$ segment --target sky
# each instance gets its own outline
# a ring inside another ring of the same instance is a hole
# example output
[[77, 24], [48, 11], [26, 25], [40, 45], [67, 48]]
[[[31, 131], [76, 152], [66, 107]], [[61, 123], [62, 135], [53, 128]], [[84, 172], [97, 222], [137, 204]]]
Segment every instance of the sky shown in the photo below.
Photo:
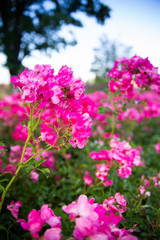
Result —
[[[62, 50], [58, 53], [54, 51], [51, 53], [51, 57], [46, 56], [38, 51], [34, 51], [31, 57], [24, 57], [23, 64], [31, 70], [37, 64], [50, 64], [55, 70], [56, 74], [62, 65], [67, 65], [72, 68], [75, 78], [81, 77], [82, 81], [88, 81], [94, 79], [95, 75], [90, 72], [91, 64], [94, 60], [94, 53], [93, 48], [101, 46], [99, 40], [105, 33], [112, 42], [116, 40], [126, 46], [132, 46], [132, 55], [138, 55], [144, 58], [148, 57], [152, 64], [156, 67], [160, 67], [160, 13], [160, 0], [100, 0], [112, 9], [111, 14], [111, 18], [107, 19], [104, 25], [99, 25], [94, 18], [90, 18], [83, 14], [78, 12], [75, 16], [79, 17], [83, 24], [84, 28], [79, 28], [71, 26], [63, 28], [62, 33], [67, 35], [68, 30], [72, 31], [78, 43], [75, 47], [68, 46], [65, 50]], [[2, 66], [6, 59], [4, 55], [0, 54], [0, 83], [9, 84], [10, 78], [8, 70]]]

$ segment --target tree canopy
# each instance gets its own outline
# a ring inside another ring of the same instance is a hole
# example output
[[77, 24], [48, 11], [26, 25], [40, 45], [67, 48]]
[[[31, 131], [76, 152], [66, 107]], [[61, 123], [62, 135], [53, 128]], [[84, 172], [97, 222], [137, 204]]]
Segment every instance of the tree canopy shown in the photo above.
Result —
[[61, 46], [72, 45], [77, 44], [75, 39], [70, 40], [66, 40], [65, 37], [61, 37], [59, 33], [62, 27], [62, 26], [71, 24], [75, 26], [82, 27], [82, 23], [78, 18], [74, 17], [72, 13], [79, 11], [86, 13], [89, 16], [94, 16], [99, 24], [103, 24], [106, 19], [110, 17], [110, 8], [102, 3], [98, 0], [7, 0], [3, 1], [0, 1], [0, 52], [2, 52], [6, 55], [7, 59], [5, 64], [8, 68], [11, 75], [16, 75], [22, 68], [22, 61], [25, 56], [29, 55], [34, 49], [43, 50], [53, 49], [58, 50]]

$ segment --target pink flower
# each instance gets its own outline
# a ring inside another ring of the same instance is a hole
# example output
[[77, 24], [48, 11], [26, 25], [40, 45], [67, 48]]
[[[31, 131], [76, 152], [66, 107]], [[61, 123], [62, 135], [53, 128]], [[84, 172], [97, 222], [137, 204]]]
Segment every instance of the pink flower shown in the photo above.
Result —
[[48, 208], [48, 206], [49, 205], [45, 204], [41, 207], [41, 208], [40, 212], [41, 210], [40, 215], [42, 220], [47, 223], [53, 228], [61, 227], [61, 218], [56, 216], [52, 210], [53, 209]]
[[3, 172], [7, 172], [13, 174], [16, 172], [16, 167], [11, 163], [12, 164], [7, 164], [4, 170], [3, 171]]
[[51, 239], [60, 240], [62, 236], [61, 235], [61, 218], [56, 216], [52, 210], [53, 209], [48, 208], [48, 206], [49, 205], [45, 204], [41, 207], [41, 209], [37, 211], [34, 209], [29, 213], [28, 218], [28, 222], [25, 221], [25, 219], [21, 219], [16, 222], [20, 222], [21, 227], [26, 230], [29, 230], [33, 238], [40, 238], [39, 234], [38, 234], [45, 223], [47, 223], [53, 228], [46, 230], [46, 232], [44, 234], [44, 239], [49, 240]]
[[118, 204], [120, 204], [122, 206], [126, 206], [127, 202], [124, 196], [125, 195], [120, 195], [120, 193], [119, 192], [115, 194], [115, 199], [117, 200]]
[[91, 152], [93, 153], [89, 153], [89, 155], [94, 161], [98, 161], [99, 159], [98, 153], [96, 152]]
[[142, 196], [145, 192], [146, 188], [144, 186], [140, 185], [139, 189]]
[[[74, 79], [72, 70], [66, 66], [62, 66], [57, 75], [54, 75], [54, 69], [52, 69], [50, 65], [36, 65], [33, 70], [24, 69], [26, 70], [17, 76], [19, 77], [12, 77], [11, 80], [15, 87], [20, 89], [23, 103], [27, 103], [27, 102], [32, 103], [32, 114], [35, 120], [36, 121], [40, 116], [40, 127], [41, 139], [56, 148], [59, 146], [56, 146], [58, 138], [61, 138], [62, 145], [70, 142], [73, 147], [83, 148], [86, 144], [87, 140], [91, 134], [91, 126], [92, 122], [89, 113], [89, 107], [86, 106], [84, 95], [85, 86], [84, 82], [80, 79]], [[25, 140], [27, 131], [27, 130], [22, 128], [22, 126], [18, 124], [16, 130], [13, 134], [13, 138]], [[27, 117], [30, 111], [28, 108], [27, 104], [26, 104], [27, 112]], [[44, 110], [41, 116], [39, 110]]]
[[128, 234], [130, 235], [123, 236], [118, 239], [120, 240], [137, 240], [139, 239], [135, 236]]
[[[42, 165], [48, 168], [52, 168], [53, 170], [54, 166], [53, 167], [55, 160], [55, 159], [52, 152], [48, 151], [46, 151], [41, 154], [43, 159], [46, 161], [42, 163]], [[38, 162], [40, 160], [40, 156], [38, 156], [37, 159]]]
[[54, 146], [57, 140], [57, 132], [54, 132], [54, 130], [46, 124], [42, 124], [41, 127], [41, 131], [40, 129], [42, 140], [43, 141], [45, 141], [51, 145], [52, 145]]
[[40, 214], [40, 210], [38, 211], [37, 211], [34, 209], [29, 213], [28, 218], [28, 222], [25, 221], [25, 219], [20, 219], [16, 222], [19, 222], [22, 228], [26, 230], [29, 230], [32, 236], [32, 237], [39, 238], [39, 236], [38, 232], [40, 231], [44, 224], [44, 222], [41, 218]]
[[72, 155], [71, 153], [67, 153], [65, 156], [66, 159], [70, 159]]
[[86, 177], [83, 177], [84, 182], [89, 186], [90, 185], [93, 183], [93, 178], [89, 176], [84, 176]]
[[114, 93], [115, 91], [119, 90], [120, 86], [120, 83], [116, 82], [112, 80], [110, 80], [109, 83], [109, 90]]
[[93, 220], [98, 218], [98, 216], [94, 211], [95, 205], [91, 203], [90, 202], [87, 197], [88, 196], [82, 195], [80, 195], [77, 201], [77, 203], [75, 202], [73, 202], [67, 206], [63, 206], [62, 208], [63, 212], [64, 210], [65, 212], [70, 214], [70, 218], [73, 219], [73, 217], [79, 216], [84, 217], [88, 217], [89, 219], [91, 218]]
[[51, 100], [53, 104], [57, 104], [60, 103], [60, 98], [64, 97], [63, 96], [63, 91], [62, 91], [60, 86], [56, 85], [52, 87], [51, 92], [52, 90], [52, 95]]
[[81, 79], [78, 79], [76, 80], [71, 84], [70, 91], [69, 93], [74, 95], [75, 99], [77, 100], [82, 96], [83, 96], [85, 90], [85, 86], [84, 81], [83, 83]]
[[130, 167], [123, 165], [125, 166], [119, 167], [121, 168], [117, 170], [118, 176], [122, 178], [128, 178], [132, 173], [132, 169]]
[[38, 181], [39, 177], [39, 175], [36, 171], [35, 173], [35, 170], [33, 170], [30, 172], [31, 176], [30, 178], [35, 182]]
[[60, 240], [62, 237], [61, 232], [61, 228], [50, 228], [52, 229], [47, 229], [44, 234], [43, 239], [46, 240]]
[[112, 196], [109, 198], [104, 200], [103, 203], [103, 207], [109, 211], [110, 212], [111, 211], [115, 212], [119, 212], [118, 208], [114, 205], [116, 203], [116, 199]]
[[146, 194], [144, 195], [149, 197], [151, 194], [151, 192], [150, 191], [146, 191], [145, 193]]
[[[105, 183], [102, 183], [106, 186], [112, 185], [112, 181], [108, 182], [108, 178], [110, 170], [114, 165], [113, 164], [113, 160], [117, 162], [116, 166], [120, 167], [117, 170], [118, 176], [122, 178], [128, 178], [132, 173], [132, 167], [134, 166], [138, 166], [142, 165], [142, 163], [140, 153], [140, 149], [136, 149], [131, 147], [129, 143], [126, 141], [120, 141], [116, 139], [111, 139], [110, 144], [111, 149], [107, 150], [103, 150], [102, 148], [98, 154], [97, 152], [93, 152], [89, 154], [92, 159], [96, 161], [102, 160], [108, 163], [106, 164], [107, 163], [100, 164], [96, 171], [95, 175]], [[98, 167], [98, 165], [95, 166]], [[105, 170], [104, 168], [105, 165]]]
[[12, 137], [16, 140], [22, 140], [24, 143], [26, 141], [28, 134], [28, 132], [27, 127], [22, 126], [22, 124], [20, 123], [18, 123], [15, 128], [15, 131], [12, 133]]
[[62, 66], [58, 73], [58, 74], [56, 78], [56, 79], [60, 85], [66, 88], [70, 88], [68, 87], [71, 86], [74, 81], [73, 77], [73, 73], [72, 69], [65, 65], [66, 66]]
[[143, 58], [137, 56], [133, 56], [133, 57], [129, 59], [125, 58], [119, 59], [116, 60], [114, 66], [108, 75], [111, 79], [109, 83], [110, 91], [113, 92], [118, 91], [121, 95], [125, 95], [127, 98], [131, 98], [134, 96], [133, 89], [135, 87], [143, 88], [147, 88], [148, 86], [153, 90], [158, 92], [159, 94], [160, 90], [160, 86], [159, 82], [160, 76], [158, 72], [158, 68], [153, 67], [153, 65], [149, 62], [148, 58], [142, 59]]
[[0, 145], [0, 150], [4, 150], [5, 148], [5, 146], [4, 145]]
[[107, 182], [108, 172], [110, 170], [109, 166], [104, 163], [100, 164], [96, 164], [97, 169], [95, 174], [96, 176], [96, 177], [105, 182], [106, 180]]
[[160, 154], [160, 143], [157, 143], [155, 146], [155, 148], [158, 154], [159, 152]]
[[80, 218], [76, 218], [75, 222], [76, 224], [75, 230], [74, 230], [73, 234], [76, 239], [79, 240], [87, 238], [90, 234], [91, 236], [91, 233], [92, 223], [90, 219], [82, 217], [78, 217]]
[[12, 201], [11, 201], [10, 205], [7, 205], [7, 209], [11, 211], [12, 216], [17, 219], [18, 217], [19, 207], [22, 207], [22, 204], [20, 200], [16, 202]]
[[109, 239], [107, 235], [104, 233], [99, 233], [92, 235], [90, 238], [90, 240], [108, 240]]
[[106, 187], [110, 186], [114, 183], [113, 182], [112, 180], [107, 180], [103, 182], [103, 185]]
[[[62, 208], [65, 212], [70, 214], [70, 218], [72, 221], [75, 220], [75, 228], [73, 232], [73, 236], [78, 240], [88, 239], [95, 240], [109, 240], [120, 239], [125, 236], [132, 240], [130, 232], [132, 230], [121, 229], [117, 226], [123, 218], [122, 214], [127, 208], [123, 205], [127, 205], [125, 201], [124, 196], [117, 193], [116, 197], [120, 203], [120, 205], [115, 198], [111, 197], [107, 200], [107, 199], [104, 200], [103, 205], [94, 202], [94, 198], [89, 200], [86, 195], [80, 195], [77, 202], [73, 202], [67, 206], [63, 206]], [[138, 239], [133, 237], [133, 240], [137, 240]], [[116, 213], [116, 214], [113, 212], [118, 212]], [[119, 214], [117, 217], [117, 213]], [[116, 206], [113, 205], [116, 204]]]

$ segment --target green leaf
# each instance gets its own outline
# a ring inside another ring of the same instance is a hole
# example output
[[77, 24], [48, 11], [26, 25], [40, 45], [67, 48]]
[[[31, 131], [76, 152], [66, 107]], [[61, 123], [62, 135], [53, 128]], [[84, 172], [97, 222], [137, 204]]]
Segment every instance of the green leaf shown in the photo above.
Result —
[[5, 182], [10, 180], [7, 179], [2, 179], [1, 178], [0, 183]]
[[36, 168], [32, 165], [29, 165], [26, 169], [27, 174], [28, 173], [33, 169]]
[[27, 144], [29, 146], [33, 149], [35, 148], [33, 145], [33, 143], [32, 145], [29, 141]]
[[16, 166], [26, 167], [27, 165], [26, 161], [25, 163], [22, 163], [24, 162], [20, 163]]
[[0, 226], [0, 230], [3, 230], [7, 232], [7, 228], [1, 225]]
[[50, 170], [47, 168], [43, 168], [43, 170], [46, 174], [50, 174]]
[[41, 158], [38, 162], [35, 163], [35, 167], [37, 168], [38, 167], [44, 162], [47, 161], [43, 159], [41, 155], [40, 159]]
[[88, 168], [88, 166], [89, 165], [85, 164], [80, 165], [84, 168]]
[[157, 211], [157, 215], [159, 215], [160, 213], [160, 207]]
[[101, 106], [97, 109], [100, 111], [98, 112], [102, 114], [106, 113], [106, 107]]
[[151, 220], [149, 215], [147, 215], [147, 219], [150, 224], [152, 225], [153, 224]]
[[48, 175], [50, 174], [50, 170], [47, 168], [36, 168], [43, 173], [44, 173], [47, 178], [50, 177]]
[[125, 113], [127, 109], [126, 106], [122, 106], [121, 110], [122, 109]]
[[34, 159], [30, 159], [27, 163], [29, 165], [35, 164], [37, 160], [38, 159], [32, 158]]
[[26, 123], [22, 122], [21, 121], [21, 125], [25, 128], [27, 128]]
[[31, 154], [35, 153], [35, 148], [33, 148], [31, 152]]
[[145, 101], [141, 101], [139, 102], [145, 106], [147, 106], [147, 103]]

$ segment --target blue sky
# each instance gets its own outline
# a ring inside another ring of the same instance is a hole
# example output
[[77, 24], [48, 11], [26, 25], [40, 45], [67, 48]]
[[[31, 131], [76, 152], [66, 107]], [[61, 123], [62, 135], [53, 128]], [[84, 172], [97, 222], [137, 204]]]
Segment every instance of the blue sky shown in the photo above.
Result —
[[[53, 51], [50, 58], [41, 53], [34, 51], [31, 57], [25, 58], [23, 62], [24, 65], [29, 68], [33, 68], [35, 64], [50, 64], [55, 70], [57, 73], [62, 65], [67, 65], [73, 69], [75, 77], [81, 77], [83, 81], [94, 79], [94, 74], [90, 72], [91, 64], [94, 59], [94, 55], [93, 48], [99, 46], [99, 39], [104, 33], [108, 36], [110, 40], [116, 40], [124, 45], [132, 47], [132, 55], [139, 55], [144, 58], [149, 56], [149, 59], [154, 66], [159, 67], [160, 65], [160, 0], [103, 0], [103, 3], [107, 4], [112, 10], [110, 19], [106, 20], [105, 25], [102, 26], [97, 24], [95, 19], [86, 17], [83, 13], [77, 13], [81, 20], [84, 26], [83, 28], [78, 28], [71, 26], [63, 29], [62, 33], [67, 35], [68, 30], [72, 30], [78, 43], [75, 47], [68, 47], [59, 53]], [[0, 58], [0, 73], [1, 71], [0, 83], [9, 83], [9, 74], [7, 69], [3, 68], [2, 64], [5, 60], [5, 58], [1, 53]]]

